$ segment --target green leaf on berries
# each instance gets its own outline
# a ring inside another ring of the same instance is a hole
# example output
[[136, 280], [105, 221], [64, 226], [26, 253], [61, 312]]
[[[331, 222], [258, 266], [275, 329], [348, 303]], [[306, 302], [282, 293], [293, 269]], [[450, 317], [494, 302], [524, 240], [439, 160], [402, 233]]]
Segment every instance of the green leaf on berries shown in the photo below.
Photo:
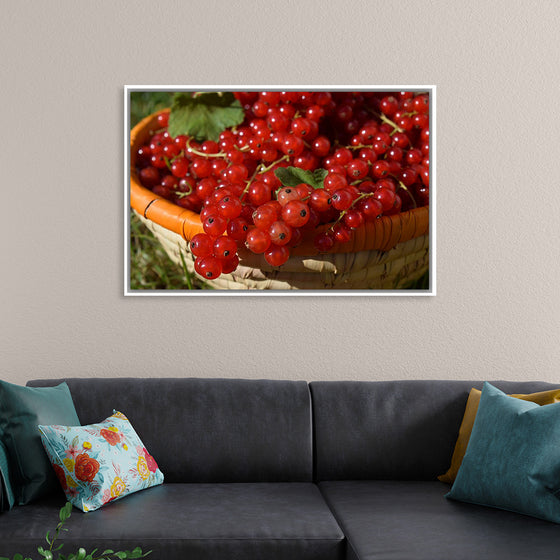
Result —
[[186, 135], [194, 138], [198, 141], [210, 140], [218, 141], [220, 133], [226, 129], [242, 123], [245, 117], [243, 108], [232, 92], [203, 92], [192, 95], [192, 92], [178, 92], [174, 96], [169, 118], [168, 129], [170, 136]]
[[300, 184], [303, 183], [307, 184], [316, 189], [324, 188], [324, 180], [328, 173], [328, 170], [319, 168], [313, 171], [306, 170], [294, 167], [278, 168], [273, 172], [285, 187], [295, 187]]

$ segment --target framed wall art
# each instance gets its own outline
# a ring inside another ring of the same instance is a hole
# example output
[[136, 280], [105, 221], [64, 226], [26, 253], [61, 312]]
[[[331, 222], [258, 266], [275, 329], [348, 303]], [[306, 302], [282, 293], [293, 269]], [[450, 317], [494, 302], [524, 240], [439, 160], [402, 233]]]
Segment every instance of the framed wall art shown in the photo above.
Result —
[[436, 86], [397, 86], [291, 87], [125, 86], [125, 100], [125, 190], [125, 295], [346, 295], [435, 295], [435, 106]]

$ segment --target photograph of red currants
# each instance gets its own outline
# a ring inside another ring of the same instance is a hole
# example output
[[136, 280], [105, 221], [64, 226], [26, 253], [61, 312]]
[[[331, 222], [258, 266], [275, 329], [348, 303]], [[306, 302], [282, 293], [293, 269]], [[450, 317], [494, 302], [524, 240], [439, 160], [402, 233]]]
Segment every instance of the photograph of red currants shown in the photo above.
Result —
[[385, 91], [148, 91], [127, 85], [124, 100], [129, 120], [130, 163], [128, 220], [130, 239], [127, 268], [129, 293], [140, 291], [164, 291], [172, 294], [229, 291], [270, 293], [303, 290], [321, 293], [346, 293], [350, 290], [379, 294], [399, 292], [424, 294], [430, 292], [430, 124], [433, 113], [433, 88]]

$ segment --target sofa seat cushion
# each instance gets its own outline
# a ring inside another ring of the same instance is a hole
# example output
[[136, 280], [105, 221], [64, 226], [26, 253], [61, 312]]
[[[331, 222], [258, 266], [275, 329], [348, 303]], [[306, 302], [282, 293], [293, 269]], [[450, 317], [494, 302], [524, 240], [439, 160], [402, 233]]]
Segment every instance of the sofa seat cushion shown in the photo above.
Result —
[[450, 501], [444, 498], [449, 486], [436, 481], [334, 481], [320, 483], [320, 489], [348, 539], [348, 560], [526, 560], [533, 557], [542, 560], [557, 559], [560, 548], [560, 532], [556, 524], [519, 514], [476, 505]]
[[[74, 551], [79, 546], [85, 546], [89, 552], [94, 548], [130, 549], [140, 545], [144, 551], [153, 550], [150, 557], [171, 560], [183, 560], [190, 558], [201, 560], [255, 560], [263, 558], [270, 560], [340, 560], [344, 559], [345, 541], [342, 532], [325, 502], [317, 486], [311, 483], [255, 483], [191, 484], [176, 483], [157, 486], [129, 496], [106, 507], [86, 514], [74, 509], [67, 523], [68, 531], [64, 536], [63, 555]], [[45, 544], [44, 537], [47, 530], [53, 530], [57, 522], [58, 510], [64, 503], [51, 499], [15, 509], [0, 516], [0, 556], [10, 556], [17, 552], [36, 557], [36, 546]]]

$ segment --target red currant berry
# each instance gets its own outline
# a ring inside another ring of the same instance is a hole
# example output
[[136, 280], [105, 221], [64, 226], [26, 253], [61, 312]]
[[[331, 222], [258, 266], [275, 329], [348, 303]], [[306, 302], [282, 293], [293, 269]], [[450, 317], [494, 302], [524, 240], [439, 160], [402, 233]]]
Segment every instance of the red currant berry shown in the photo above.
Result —
[[314, 242], [315, 246], [319, 252], [326, 252], [332, 249], [335, 243], [334, 235], [328, 231], [320, 234], [315, 237]]
[[269, 230], [269, 235], [272, 242], [277, 245], [286, 245], [290, 240], [292, 236], [292, 230], [290, 226], [286, 224], [283, 220], [279, 220], [272, 224]]
[[361, 226], [364, 222], [364, 218], [361, 212], [357, 210], [351, 209], [345, 213], [343, 220], [345, 224], [351, 229], [355, 229]]
[[171, 165], [171, 171], [173, 175], [180, 178], [186, 176], [188, 172], [189, 168], [189, 163], [187, 159], [183, 157], [181, 157], [174, 160]]
[[[179, 182], [177, 178], [172, 175], [167, 174], [163, 177], [160, 184], [166, 188], [173, 189], [177, 188]], [[190, 189], [190, 184], [187, 183], [186, 185], [181, 185], [181, 192], [187, 192], [193, 189]]]
[[179, 147], [180, 151], [185, 151], [188, 138], [188, 137], [184, 135], [178, 135], [174, 140], [174, 144], [175, 144]]
[[219, 259], [210, 255], [205, 257], [197, 257], [195, 261], [195, 271], [201, 276], [206, 279], [214, 279], [220, 276], [222, 272], [222, 265]]
[[294, 200], [287, 203], [282, 210], [282, 218], [287, 225], [293, 228], [298, 228], [303, 226], [309, 221], [309, 209], [308, 205], [298, 200]]
[[348, 164], [347, 171], [349, 177], [353, 180], [357, 180], [365, 178], [368, 173], [369, 169], [368, 164], [364, 160], [358, 159], [354, 159]]
[[153, 187], [152, 192], [158, 196], [171, 200], [172, 199], [174, 194], [172, 190], [162, 185], [157, 185]]
[[323, 157], [327, 155], [330, 151], [331, 143], [329, 139], [325, 136], [316, 137], [311, 146], [312, 151], [315, 155], [319, 157]]
[[167, 112], [165, 113], [160, 113], [157, 117], [157, 123], [160, 128], [167, 128], [169, 119], [169, 113]]
[[226, 236], [220, 236], [214, 241], [213, 248], [213, 254], [218, 258], [223, 259], [227, 259], [231, 257], [237, 253], [237, 244], [235, 240]]
[[311, 193], [309, 201], [309, 205], [314, 209], [319, 212], [327, 211], [331, 207], [332, 201], [330, 192], [324, 189], [317, 189]]
[[407, 148], [410, 146], [410, 141], [408, 137], [405, 133], [395, 133], [392, 138], [392, 145], [398, 147], [402, 149]]
[[424, 114], [428, 113], [429, 109], [429, 97], [426, 95], [420, 95], [415, 97], [413, 101], [413, 107], [415, 111], [419, 113]]
[[394, 192], [396, 192], [396, 185], [393, 179], [391, 178], [385, 178], [378, 180], [375, 184], [375, 188], [377, 189], [382, 188], [386, 188]]
[[261, 100], [257, 100], [252, 106], [252, 110], [253, 114], [257, 117], [266, 117], [267, 114], [269, 109], [269, 106]]
[[265, 259], [271, 266], [276, 267], [282, 266], [289, 259], [290, 253], [289, 248], [285, 246], [273, 245], [265, 252], [264, 257]]
[[250, 202], [255, 205], [259, 206], [271, 200], [272, 193], [270, 188], [267, 184], [262, 181], [256, 181], [250, 185], [247, 193], [247, 197]]
[[301, 183], [301, 184], [295, 187], [295, 188], [298, 193], [300, 201], [301, 200], [307, 199], [312, 193], [314, 189], [310, 185], [303, 183]]
[[296, 188], [289, 187], [285, 187], [280, 189], [277, 195], [277, 199], [281, 206], [285, 206], [289, 202], [295, 200], [300, 200], [300, 194]]
[[345, 166], [351, 162], [353, 158], [352, 153], [348, 148], [338, 148], [334, 153], [334, 158], [336, 162], [340, 165]]
[[421, 150], [414, 148], [409, 150], [406, 154], [406, 163], [410, 166], [414, 166], [412, 165], [418, 164], [422, 161], [423, 157]]
[[333, 228], [333, 234], [336, 241], [340, 243], [346, 243], [350, 241], [352, 236], [351, 231], [347, 226], [341, 223], [337, 223]]
[[205, 178], [201, 180], [196, 184], [195, 191], [200, 199], [203, 200], [207, 198], [212, 195], [217, 186], [217, 183], [215, 179], [211, 177]]
[[248, 170], [246, 166], [242, 164], [235, 164], [226, 169], [225, 172], [229, 181], [235, 183], [241, 183], [247, 180], [248, 176]]
[[263, 102], [270, 107], [275, 107], [279, 104], [280, 100], [280, 92], [274, 91], [273, 92], [269, 91], [259, 92], [259, 100]]
[[226, 196], [219, 201], [218, 206], [218, 211], [221, 216], [229, 220], [237, 217], [241, 214], [242, 208], [242, 204], [239, 198], [228, 196]]
[[221, 259], [222, 269], [222, 274], [229, 274], [237, 269], [239, 262], [239, 258], [237, 254], [234, 254], [233, 256], [227, 259]]
[[263, 253], [269, 248], [271, 244], [271, 240], [268, 232], [257, 228], [256, 228], [249, 231], [246, 237], [246, 245], [248, 249], [254, 253], [259, 254]]
[[420, 172], [420, 178], [422, 183], [425, 187], [429, 187], [429, 167], [427, 166], [422, 166]]
[[268, 126], [272, 132], [286, 132], [290, 125], [290, 117], [277, 110], [270, 110], [266, 121]]
[[394, 192], [388, 189], [384, 188], [379, 188], [374, 194], [374, 198], [380, 202], [382, 206], [382, 209], [384, 213], [388, 211], [392, 208], [395, 201], [396, 196]]
[[401, 162], [403, 158], [403, 150], [397, 146], [393, 146], [387, 151], [386, 156], [387, 160], [398, 162]]
[[384, 213], [388, 216], [392, 215], [397, 214], [401, 211], [402, 205], [402, 200], [400, 196], [399, 195], [395, 195], [395, 200], [392, 207]]
[[344, 188], [345, 189], [340, 189], [334, 192], [332, 196], [332, 206], [336, 209], [342, 211], [347, 210], [352, 204], [354, 197], [352, 193], [348, 189]]
[[418, 173], [412, 168], [403, 168], [400, 174], [400, 179], [404, 185], [408, 187], [415, 183], [418, 178]]
[[365, 145], [371, 145], [377, 133], [378, 133], [377, 126], [371, 124], [363, 127], [359, 132], [360, 142]]
[[190, 249], [193, 254], [197, 257], [203, 257], [208, 256], [213, 254], [214, 244], [214, 239], [210, 236], [203, 233], [199, 233], [192, 238], [190, 242]]
[[330, 192], [335, 192], [335, 191], [346, 187], [348, 183], [347, 182], [346, 177], [338, 173], [329, 173], [326, 177], [324, 181], [324, 188]]
[[390, 95], [385, 97], [381, 99], [380, 104], [380, 108], [383, 113], [389, 117], [393, 115], [398, 110], [399, 106], [399, 102], [394, 96]]
[[212, 214], [205, 219], [202, 224], [205, 232], [209, 235], [216, 237], [223, 234], [225, 232], [227, 225], [227, 219], [218, 214]]
[[169, 159], [171, 159], [177, 156], [180, 152], [180, 150], [178, 146], [177, 147], [175, 143], [169, 143], [171, 144], [166, 144], [163, 148], [163, 155]]
[[190, 169], [194, 176], [200, 178], [208, 177], [212, 172], [212, 166], [209, 160], [205, 158], [201, 157], [197, 157], [192, 161]]
[[136, 154], [135, 166], [141, 168], [150, 165], [151, 161], [151, 151], [148, 145], [139, 147]]
[[372, 169], [372, 176], [379, 179], [384, 177], [389, 174], [390, 170], [390, 166], [388, 162], [384, 160], [378, 160], [373, 164]]
[[230, 220], [227, 226], [227, 232], [228, 236], [236, 241], [245, 242], [249, 228], [248, 221], [241, 217]]
[[376, 219], [383, 214], [383, 208], [381, 202], [373, 198], [366, 198], [361, 205], [361, 210], [363, 214], [366, 221], [372, 221]]
[[361, 148], [358, 154], [359, 158], [369, 164], [373, 164], [377, 159], [377, 155], [373, 149], [369, 148]]
[[284, 139], [282, 147], [283, 154], [293, 157], [300, 155], [303, 151], [305, 147], [304, 141], [300, 137], [293, 135], [287, 135]]
[[151, 162], [151, 166], [152, 166], [159, 169], [163, 169], [167, 167], [167, 162], [166, 164], [165, 158], [162, 153], [154, 153], [152, 150]]
[[257, 228], [262, 230], [267, 231], [273, 223], [277, 220], [278, 216], [274, 209], [265, 205], [262, 205], [256, 209], [252, 216], [253, 222]]
[[312, 124], [310, 123], [309, 119], [302, 117], [293, 120], [291, 124], [291, 130], [294, 135], [304, 139], [308, 138], [311, 131]]
[[146, 188], [150, 189], [156, 186], [160, 181], [160, 174], [157, 168], [149, 166], [144, 168], [139, 171], [139, 179], [141, 184]]

